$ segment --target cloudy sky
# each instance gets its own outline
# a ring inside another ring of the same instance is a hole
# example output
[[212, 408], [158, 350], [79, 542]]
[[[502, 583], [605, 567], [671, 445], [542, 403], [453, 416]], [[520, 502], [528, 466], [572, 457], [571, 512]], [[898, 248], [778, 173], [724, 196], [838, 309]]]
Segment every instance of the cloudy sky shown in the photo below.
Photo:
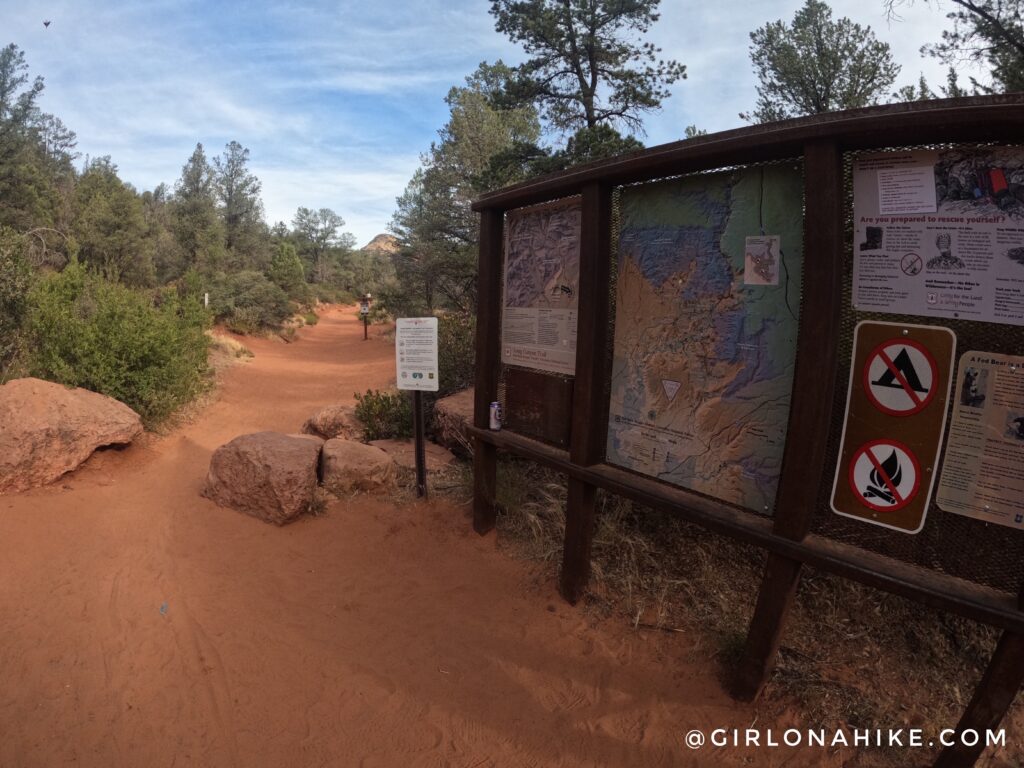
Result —
[[[251, 169], [261, 180], [268, 221], [291, 221], [298, 206], [334, 208], [361, 245], [386, 229], [398, 197], [447, 116], [444, 94], [485, 60], [521, 61], [521, 52], [494, 30], [487, 0], [356, 0], [226, 3], [213, 0], [30, 0], [0, 0], [0, 46], [13, 42], [24, 51], [32, 74], [44, 76], [46, 88], [40, 105], [77, 132], [82, 154], [111, 156], [123, 178], [141, 190], [175, 181], [198, 140], [212, 156], [234, 139], [251, 150]], [[647, 118], [645, 143], [652, 145], [679, 139], [689, 123], [714, 131], [740, 126], [737, 112], [750, 109], [757, 97], [748, 54], [749, 32], [768, 21], [791, 18], [803, 0], [754, 0], [714, 3], [662, 0], [662, 17], [650, 37], [669, 56], [687, 65], [688, 79], [676, 84], [662, 111]], [[938, 39], [945, 23], [943, 11], [918, 0], [897, 23], [887, 23], [881, 0], [835, 0], [834, 12], [873, 28], [879, 38], [891, 44], [903, 71], [897, 85], [912, 83], [924, 72], [933, 88], [945, 82], [942, 65], [917, 53], [922, 44]]]

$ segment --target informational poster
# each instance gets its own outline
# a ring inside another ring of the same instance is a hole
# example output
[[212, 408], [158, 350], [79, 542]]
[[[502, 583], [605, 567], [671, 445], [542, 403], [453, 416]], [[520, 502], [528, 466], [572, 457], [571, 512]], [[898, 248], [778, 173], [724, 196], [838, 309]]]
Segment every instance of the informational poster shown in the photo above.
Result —
[[856, 327], [845, 418], [831, 501], [832, 510], [837, 514], [908, 533], [921, 531], [928, 511], [946, 418], [956, 338], [949, 328], [866, 321]]
[[799, 165], [776, 165], [628, 187], [621, 194], [621, 220], [607, 452], [607, 462], [763, 513], [773, 511], [787, 429], [798, 328], [803, 261], [803, 178]]
[[510, 211], [506, 220], [504, 289], [502, 323], [502, 363], [567, 375], [575, 373], [580, 252], [581, 207], [578, 197], [570, 200]]
[[1004, 355], [972, 350], [962, 354], [958, 368], [953, 417], [937, 495], [937, 503], [942, 510], [1024, 530], [1024, 357]]
[[1024, 325], [1024, 147], [945, 150], [920, 150], [869, 155], [857, 159], [853, 169], [855, 230], [854, 247], [853, 304], [859, 310]]
[[399, 318], [396, 322], [396, 354], [397, 386], [399, 390], [439, 391], [438, 359], [438, 321], [435, 316], [425, 318]]

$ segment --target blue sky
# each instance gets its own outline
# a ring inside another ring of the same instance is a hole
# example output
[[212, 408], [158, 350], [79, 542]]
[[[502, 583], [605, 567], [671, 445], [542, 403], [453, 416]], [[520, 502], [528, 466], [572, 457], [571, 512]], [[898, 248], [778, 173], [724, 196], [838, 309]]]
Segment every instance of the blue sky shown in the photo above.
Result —
[[[251, 150], [251, 169], [261, 179], [268, 222], [291, 220], [298, 206], [334, 208], [361, 245], [386, 229], [398, 197], [447, 116], [444, 94], [485, 60], [521, 61], [522, 52], [494, 30], [487, 0], [405, 0], [218, 3], [183, 1], [0, 0], [0, 46], [13, 42], [24, 51], [32, 74], [46, 78], [41, 108], [60, 117], [79, 137], [78, 151], [93, 156], [110, 155], [124, 178], [141, 190], [175, 181], [198, 140], [214, 156], [235, 139]], [[688, 79], [676, 84], [662, 111], [646, 118], [648, 146], [675, 140], [691, 122], [711, 131], [739, 127], [738, 111], [750, 109], [757, 97], [748, 54], [749, 31], [771, 20], [790, 19], [803, 0], [751, 0], [747, 2], [705, 3], [662, 0], [662, 16], [649, 38], [688, 67]], [[920, 1], [903, 11], [903, 22], [888, 24], [880, 0], [832, 2], [835, 14], [872, 27], [880, 39], [890, 43], [903, 70], [897, 85], [913, 83], [922, 71], [934, 87], [944, 83], [944, 67], [919, 55], [920, 45], [937, 39], [945, 24], [943, 12]]]

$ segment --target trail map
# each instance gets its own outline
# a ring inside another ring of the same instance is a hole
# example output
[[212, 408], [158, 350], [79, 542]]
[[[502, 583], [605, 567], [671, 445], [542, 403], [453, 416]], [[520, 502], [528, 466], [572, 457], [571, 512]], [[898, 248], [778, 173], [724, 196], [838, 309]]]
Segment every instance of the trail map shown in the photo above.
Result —
[[[773, 509], [787, 425], [796, 347], [802, 268], [802, 169], [782, 165], [687, 178], [630, 188], [622, 193], [615, 332], [607, 458], [610, 463], [762, 512]], [[761, 263], [768, 243], [777, 250], [770, 280], [743, 274], [750, 264]]]
[[516, 210], [509, 214], [506, 228], [504, 297], [502, 319], [502, 362], [555, 373], [570, 374], [575, 373], [581, 211], [578, 198], [574, 200]]

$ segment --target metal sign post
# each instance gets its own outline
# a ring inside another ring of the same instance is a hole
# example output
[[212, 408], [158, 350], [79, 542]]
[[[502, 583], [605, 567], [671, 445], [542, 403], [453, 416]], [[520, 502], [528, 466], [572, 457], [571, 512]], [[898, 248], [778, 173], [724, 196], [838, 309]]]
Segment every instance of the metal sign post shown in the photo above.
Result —
[[399, 318], [396, 322], [396, 357], [397, 385], [400, 390], [409, 390], [413, 392], [413, 407], [417, 495], [425, 498], [427, 494], [426, 480], [424, 418], [422, 399], [422, 391], [437, 392], [439, 387], [438, 368], [438, 318], [424, 318]]
[[369, 322], [368, 320], [370, 308], [370, 303], [372, 299], [371, 294], [367, 293], [360, 301], [360, 313], [362, 317], [364, 325], [364, 340], [368, 340], [368, 326]]
[[424, 416], [422, 400], [422, 391], [418, 390], [412, 392], [413, 400], [414, 440], [416, 483], [417, 497], [427, 498], [426, 470], [425, 461], [425, 441]]

